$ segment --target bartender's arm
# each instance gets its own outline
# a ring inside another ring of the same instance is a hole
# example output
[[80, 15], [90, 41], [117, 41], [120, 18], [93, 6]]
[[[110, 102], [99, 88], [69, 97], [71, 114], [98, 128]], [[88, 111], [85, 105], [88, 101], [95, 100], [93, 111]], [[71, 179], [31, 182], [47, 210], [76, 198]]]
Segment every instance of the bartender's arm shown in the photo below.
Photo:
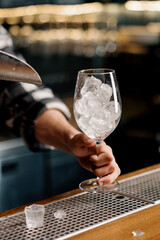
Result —
[[37, 140], [41, 142], [55, 147], [64, 151], [76, 155], [81, 165], [88, 170], [94, 172], [95, 176], [102, 177], [98, 181], [99, 185], [107, 184], [113, 182], [117, 178], [120, 173], [120, 170], [116, 162], [112, 152], [111, 148], [103, 142], [99, 145], [96, 146], [94, 141], [84, 134], [80, 132], [71, 125], [60, 111], [55, 109], [50, 109], [41, 114], [35, 121], [35, 136]]

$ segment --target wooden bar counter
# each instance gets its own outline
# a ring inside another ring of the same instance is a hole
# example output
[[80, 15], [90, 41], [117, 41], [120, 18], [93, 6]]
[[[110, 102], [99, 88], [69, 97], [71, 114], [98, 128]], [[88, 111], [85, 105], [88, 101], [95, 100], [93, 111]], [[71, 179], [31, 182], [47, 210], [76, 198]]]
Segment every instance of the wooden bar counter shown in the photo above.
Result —
[[[109, 239], [116, 240], [131, 240], [135, 239], [146, 240], [160, 240], [160, 204], [152, 204], [154, 205], [148, 208], [118, 219], [118, 220], [113, 221], [87, 231], [74, 236], [67, 239], [74, 240], [105, 240]], [[42, 201], [37, 202], [41, 204], [46, 204], [68, 197], [81, 192], [81, 190], [77, 189], [72, 191], [58, 195]], [[120, 180], [137, 175], [138, 174], [146, 172], [155, 169], [160, 168], [160, 164], [157, 164], [143, 169], [141, 169], [121, 176], [117, 179]], [[0, 213], [0, 217], [7, 216], [23, 211], [25, 206], [17, 208]], [[135, 230], [140, 230], [146, 233], [142, 236], [137, 237], [133, 236], [132, 231], [137, 231]]]

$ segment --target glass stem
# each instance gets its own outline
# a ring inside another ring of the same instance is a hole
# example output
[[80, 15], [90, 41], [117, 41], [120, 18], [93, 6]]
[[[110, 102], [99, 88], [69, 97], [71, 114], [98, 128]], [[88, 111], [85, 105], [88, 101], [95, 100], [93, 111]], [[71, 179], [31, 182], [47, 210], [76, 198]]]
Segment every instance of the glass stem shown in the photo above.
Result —
[[[95, 140], [96, 145], [99, 145], [101, 142], [101, 140]], [[97, 177], [97, 180], [101, 178], [99, 177]]]
[[101, 142], [101, 140], [95, 140], [96, 145], [99, 145]]

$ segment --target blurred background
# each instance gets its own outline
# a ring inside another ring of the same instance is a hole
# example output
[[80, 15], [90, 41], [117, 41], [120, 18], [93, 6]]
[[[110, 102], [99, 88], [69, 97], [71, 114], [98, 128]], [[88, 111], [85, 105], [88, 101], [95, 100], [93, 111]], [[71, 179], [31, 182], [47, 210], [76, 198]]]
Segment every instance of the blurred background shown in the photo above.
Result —
[[[123, 174], [140, 168], [152, 165], [159, 162], [160, 142], [160, 1], [128, 1], [118, 0], [93, 2], [95, 1], [69, 0], [0, 0], [0, 22], [11, 34], [16, 50], [23, 54], [28, 63], [35, 68], [40, 75], [44, 84], [52, 88], [55, 94], [64, 100], [72, 112], [73, 96], [77, 73], [80, 69], [91, 68], [111, 68], [115, 69], [121, 93], [123, 108], [121, 121], [116, 130], [105, 140], [112, 148]], [[55, 150], [45, 153], [32, 153], [25, 145], [21, 139], [14, 136], [1, 126], [0, 138], [0, 211], [2, 211], [77, 188], [80, 181], [93, 175], [80, 167], [74, 156]], [[72, 115], [72, 125], [77, 126]]]

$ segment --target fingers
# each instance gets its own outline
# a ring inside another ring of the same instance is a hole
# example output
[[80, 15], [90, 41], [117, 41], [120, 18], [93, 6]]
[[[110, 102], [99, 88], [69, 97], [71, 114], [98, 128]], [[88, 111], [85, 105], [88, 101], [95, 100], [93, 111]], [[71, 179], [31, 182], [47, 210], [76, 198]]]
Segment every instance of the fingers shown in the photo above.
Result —
[[114, 160], [114, 156], [108, 153], [103, 153], [98, 156], [96, 155], [91, 155], [90, 158], [91, 161], [95, 167], [100, 167], [109, 163], [113, 161]]
[[91, 154], [90, 159], [95, 167], [100, 167], [109, 163], [113, 161], [114, 160], [115, 162], [114, 154], [113, 156], [112, 149], [110, 147], [103, 142], [103, 143], [97, 146], [96, 147], [96, 151], [97, 155], [92, 155]]
[[76, 141], [76, 147], [79, 149], [77, 153], [79, 163], [86, 169], [93, 172], [96, 176], [101, 178], [98, 181], [98, 185], [104, 185], [112, 183], [120, 174], [120, 170], [116, 162], [111, 148], [103, 142], [99, 145], [95, 145], [95, 142], [84, 134], [81, 133], [74, 136], [77, 137]]
[[110, 146], [106, 145], [107, 144], [103, 141], [100, 143], [102, 144], [96, 145], [97, 156], [98, 155], [101, 153], [108, 153], [108, 155], [112, 154], [113, 156], [112, 149]]
[[98, 177], [102, 177], [107, 175], [115, 171], [116, 169], [115, 163], [110, 163], [112, 164], [107, 164], [103, 166], [96, 168], [98, 167], [93, 166], [92, 169], [94, 174]]
[[95, 140], [93, 140], [83, 133], [79, 133], [77, 134], [71, 139], [70, 146], [70, 150], [72, 153], [72, 154], [77, 156], [78, 157], [88, 157], [88, 159], [90, 155], [96, 154], [96, 145], [94, 141]]
[[95, 175], [100, 178], [98, 181], [99, 186], [100, 185], [111, 184], [120, 174], [120, 170], [115, 160], [114, 156], [112, 152], [112, 149], [103, 142], [100, 145], [96, 146], [96, 151], [97, 155], [92, 155], [91, 154], [90, 159], [92, 163], [92, 170]]
[[120, 175], [120, 170], [117, 164], [117, 167], [115, 167], [114, 171], [109, 173], [109, 174], [105, 176], [100, 178], [97, 182], [99, 186], [110, 184]]

